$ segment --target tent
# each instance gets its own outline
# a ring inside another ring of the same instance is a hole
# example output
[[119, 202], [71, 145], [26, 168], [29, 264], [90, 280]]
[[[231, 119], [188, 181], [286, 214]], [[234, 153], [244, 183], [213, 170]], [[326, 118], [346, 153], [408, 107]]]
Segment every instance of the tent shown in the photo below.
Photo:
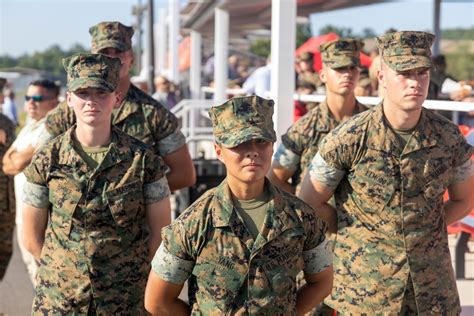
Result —
[[[314, 59], [313, 68], [318, 72], [321, 70], [322, 66], [321, 56], [319, 50], [319, 46], [323, 43], [334, 40], [338, 39], [340, 37], [335, 33], [328, 33], [323, 35], [311, 37], [296, 50], [295, 55], [298, 56], [304, 52], [310, 52], [314, 54]], [[360, 55], [361, 65], [368, 68], [371, 63], [371, 58], [362, 52]]]

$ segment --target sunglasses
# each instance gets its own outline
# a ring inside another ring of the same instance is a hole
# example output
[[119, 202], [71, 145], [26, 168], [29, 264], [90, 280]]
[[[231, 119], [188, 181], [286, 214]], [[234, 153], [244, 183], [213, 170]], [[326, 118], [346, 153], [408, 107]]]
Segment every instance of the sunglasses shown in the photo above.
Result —
[[51, 97], [47, 97], [39, 95], [35, 95], [31, 96], [25, 95], [25, 100], [28, 101], [33, 100], [35, 102], [40, 102], [52, 99]]

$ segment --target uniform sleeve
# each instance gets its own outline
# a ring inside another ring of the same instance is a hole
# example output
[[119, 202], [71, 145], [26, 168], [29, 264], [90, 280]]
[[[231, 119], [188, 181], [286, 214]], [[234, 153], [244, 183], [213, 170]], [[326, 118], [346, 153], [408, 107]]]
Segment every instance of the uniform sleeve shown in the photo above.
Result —
[[44, 151], [40, 150], [37, 154], [34, 155], [30, 164], [23, 172], [26, 177], [27, 181], [23, 188], [23, 203], [39, 208], [45, 208], [49, 206], [49, 189], [46, 182], [46, 174], [48, 169], [48, 165], [50, 160]]
[[326, 237], [327, 225], [324, 221], [314, 215], [314, 212], [308, 206], [308, 210], [304, 214], [303, 222], [306, 226], [306, 238], [303, 250], [303, 257], [305, 264], [304, 272], [308, 273], [317, 273], [323, 271], [332, 264], [332, 255], [331, 248]]
[[347, 134], [342, 129], [336, 128], [324, 138], [319, 148], [318, 152], [321, 157], [327, 165], [336, 169], [341, 170], [345, 170], [349, 169], [352, 164], [353, 157], [356, 151], [355, 147], [352, 143]]
[[465, 163], [460, 166], [454, 168], [454, 175], [452, 183], [458, 183], [463, 182], [470, 178], [470, 177], [474, 176], [474, 163], [472, 159], [468, 159]]
[[310, 165], [309, 170], [309, 174], [311, 179], [318, 182], [322, 184], [328, 188], [333, 190], [337, 187], [339, 183], [343, 178], [345, 174], [345, 171], [336, 168], [331, 166], [323, 159], [318, 152], [313, 159]]
[[49, 112], [46, 118], [45, 124], [49, 139], [51, 139], [63, 133], [75, 124], [75, 118], [73, 110], [68, 106], [66, 102], [62, 102], [64, 103], [59, 104], [56, 108]]
[[274, 157], [274, 161], [280, 165], [282, 167], [291, 171], [296, 171], [297, 168], [301, 157], [300, 155], [296, 154], [291, 150], [286, 147], [283, 143], [281, 143], [278, 148], [276, 152]]
[[462, 135], [458, 129], [456, 129], [457, 143], [456, 141], [455, 147], [452, 152], [453, 152], [453, 160], [454, 158], [453, 164], [454, 168], [459, 167], [466, 163], [467, 161], [471, 159], [471, 157], [474, 153], [474, 147], [467, 143], [467, 142], [466, 138]]
[[161, 156], [165, 156], [177, 150], [183, 146], [186, 142], [185, 136], [183, 134], [179, 129], [175, 129], [172, 133], [158, 142], [158, 152], [159, 152]]
[[164, 198], [170, 195], [170, 192], [167, 180], [166, 181], [165, 170], [166, 167], [162, 158], [156, 154], [150, 149], [147, 149], [144, 156], [144, 168], [145, 172], [144, 187], [144, 192], [145, 204], [150, 204], [159, 201]]
[[182, 284], [191, 275], [195, 262], [191, 253], [190, 245], [188, 244], [189, 240], [185, 234], [186, 231], [179, 220], [162, 229], [162, 239], [163, 241], [155, 255], [152, 262], [152, 269], [159, 277], [168, 282], [176, 284]]
[[282, 142], [286, 148], [290, 150], [295, 154], [301, 157], [305, 148], [308, 146], [308, 129], [312, 123], [312, 117], [307, 114], [300, 119], [290, 127], [286, 133], [282, 137]]
[[[155, 140], [158, 152], [160, 152], [162, 146], [161, 141], [174, 133], [179, 130], [178, 125], [178, 121], [176, 117], [167, 109], [161, 105], [152, 105], [144, 110], [149, 113], [146, 113], [145, 116], [147, 118], [148, 122], [152, 129], [153, 136]], [[164, 148], [165, 150], [168, 148]]]

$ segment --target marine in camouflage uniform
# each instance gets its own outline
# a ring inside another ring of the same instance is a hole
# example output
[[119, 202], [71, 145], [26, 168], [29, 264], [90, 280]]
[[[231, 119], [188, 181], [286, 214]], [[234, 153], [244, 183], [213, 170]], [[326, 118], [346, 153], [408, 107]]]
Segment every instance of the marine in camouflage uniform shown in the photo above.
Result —
[[313, 68], [314, 58], [314, 54], [310, 52], [304, 52], [297, 56], [297, 61], [302, 68], [300, 73], [298, 75], [298, 82], [307, 82], [311, 84], [316, 88], [317, 88], [323, 85], [321, 81], [317, 72]]
[[[182, 284], [192, 275], [196, 280], [195, 288], [191, 288], [190, 299], [191, 313], [195, 315], [252, 314], [280, 315], [295, 314], [297, 298], [296, 276], [302, 269], [306, 273], [317, 274], [331, 266], [331, 253], [325, 238], [326, 224], [313, 215], [313, 210], [300, 200], [274, 186], [262, 175], [262, 189], [268, 191], [270, 198], [263, 223], [255, 239], [236, 211], [229, 167], [224, 159], [228, 168], [227, 178], [219, 186], [208, 191], [194, 203], [174, 222], [162, 231], [163, 241], [153, 261], [150, 280], [156, 277], [173, 284]], [[210, 110], [216, 143], [227, 148], [237, 148], [249, 141], [262, 140], [268, 143], [276, 141], [272, 122], [273, 102], [254, 96], [234, 98], [221, 105]]]
[[[0, 113], [0, 282], [3, 278], [5, 273], [13, 251], [13, 233], [15, 222], [15, 197], [14, 192], [13, 177], [7, 175], [2, 171], [3, 166], [2, 161], [4, 155], [15, 139], [15, 124], [7, 117]], [[0, 78], [0, 104], [3, 104], [3, 87], [6, 82], [5, 78]]]
[[[33, 309], [33, 315], [63, 314], [86, 315], [145, 315], [143, 301], [146, 278], [150, 268], [147, 242], [148, 232], [146, 227], [149, 214], [149, 205], [168, 199], [169, 190], [164, 173], [164, 163], [148, 146], [112, 126], [110, 143], [102, 161], [93, 169], [78, 152], [77, 128], [75, 124], [68, 131], [41, 148], [24, 172], [27, 179], [25, 189], [25, 212], [29, 211], [26, 206], [32, 206], [34, 211], [48, 211], [49, 219], [42, 248]], [[78, 54], [62, 61], [68, 73], [68, 93], [74, 93], [81, 89], [93, 88], [113, 93], [117, 85], [120, 60], [97, 54]]]
[[[291, 180], [293, 192], [298, 193], [300, 189], [302, 181], [307, 172], [307, 169], [318, 150], [320, 142], [328, 133], [341, 123], [334, 115], [335, 105], [328, 105], [328, 99], [327, 99], [310, 111], [290, 127], [286, 133], [282, 136], [282, 141], [275, 155], [273, 165], [273, 171], [270, 175], [270, 180], [279, 180], [275, 177], [280, 177], [280, 181], [288, 181], [285, 176], [277, 176], [277, 169], [286, 169]], [[363, 43], [359, 41], [351, 39], [339, 39], [321, 45], [320, 49], [323, 62], [325, 66], [336, 70], [348, 67], [360, 67], [360, 61], [359, 56]], [[353, 115], [366, 110], [365, 106], [357, 101], [352, 90], [343, 97], [347, 100], [351, 100], [353, 105]], [[356, 77], [353, 82], [357, 82]]]
[[[449, 253], [446, 224], [456, 219], [450, 214], [456, 212], [460, 218], [462, 213], [452, 208], [452, 202], [443, 203], [443, 194], [448, 187], [459, 204], [464, 199], [469, 206], [469, 194], [472, 195], [473, 166], [470, 159], [472, 149], [460, 133], [456, 125], [431, 111], [420, 107], [426, 96], [429, 79], [430, 49], [434, 36], [428, 33], [406, 31], [387, 34], [377, 38], [383, 62], [384, 77], [390, 75], [417, 88], [419, 101], [416, 106], [420, 117], [408, 134], [405, 143], [401, 138], [401, 133], [391, 126], [387, 118], [390, 108], [399, 105], [392, 102], [390, 88], [401, 88], [383, 81], [387, 88], [386, 98], [382, 103], [342, 124], [326, 137], [312, 162], [309, 173], [311, 182], [306, 177], [302, 191], [302, 197], [313, 205], [318, 206], [311, 198], [320, 194], [324, 196], [323, 201], [334, 192], [338, 217], [342, 213], [348, 221], [337, 221], [337, 234], [334, 255], [334, 286], [331, 296], [324, 302], [344, 314], [413, 314], [456, 315], [460, 313], [460, 305]], [[312, 186], [327, 188], [313, 191]]]
[[[151, 146], [155, 152], [165, 159], [169, 155], [186, 146], [186, 140], [179, 128], [177, 118], [165, 107], [146, 93], [130, 83], [130, 87], [124, 96], [120, 106], [113, 113], [112, 124], [127, 134], [132, 136]], [[92, 53], [98, 53], [111, 48], [124, 52], [131, 50], [131, 40], [133, 33], [133, 29], [118, 22], [103, 22], [91, 27], [89, 31], [92, 37]], [[65, 101], [49, 113], [46, 119], [46, 129], [49, 137], [44, 138], [48, 141], [64, 132], [76, 123], [75, 114]], [[187, 179], [189, 180], [187, 186], [193, 184], [195, 180], [193, 163], [188, 156], [187, 165], [181, 165], [181, 171], [188, 173]], [[179, 189], [183, 185], [178, 185], [172, 189]]]

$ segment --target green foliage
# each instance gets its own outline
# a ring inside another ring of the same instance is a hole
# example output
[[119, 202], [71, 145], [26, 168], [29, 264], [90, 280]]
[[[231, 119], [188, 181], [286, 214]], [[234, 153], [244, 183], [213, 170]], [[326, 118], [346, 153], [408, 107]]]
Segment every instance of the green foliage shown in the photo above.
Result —
[[296, 32], [296, 48], [300, 47], [303, 44], [310, 38], [312, 37], [311, 29], [309, 23], [305, 24], [301, 24], [297, 25]]
[[447, 68], [446, 73], [451, 75], [458, 80], [474, 80], [474, 57], [469, 51], [469, 43], [461, 43], [457, 48], [455, 52], [445, 54]]
[[259, 39], [252, 43], [250, 47], [250, 51], [254, 54], [265, 58], [268, 57], [271, 51], [271, 41], [268, 39]]
[[462, 40], [460, 39], [470, 40], [474, 40], [474, 27], [469, 28], [471, 29], [460, 29], [462, 28], [450, 29], [442, 30], [441, 33], [442, 38], [445, 39]]
[[323, 35], [329, 33], [335, 33], [341, 37], [356, 37], [353, 33], [351, 28], [339, 27], [332, 25], [327, 25], [320, 29], [319, 34], [319, 35]]

